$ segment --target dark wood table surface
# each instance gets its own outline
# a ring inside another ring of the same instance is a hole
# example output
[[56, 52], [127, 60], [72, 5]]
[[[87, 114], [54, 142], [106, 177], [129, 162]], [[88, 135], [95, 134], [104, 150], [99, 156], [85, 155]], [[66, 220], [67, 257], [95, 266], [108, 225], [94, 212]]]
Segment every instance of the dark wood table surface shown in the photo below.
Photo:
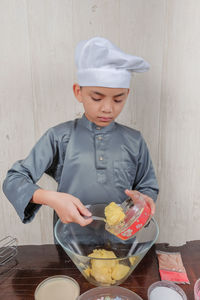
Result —
[[[63, 274], [72, 277], [77, 280], [80, 286], [81, 294], [89, 289], [94, 288], [94, 286], [88, 283], [60, 246], [54, 245], [48, 245], [32, 246], [18, 246], [18, 256], [5, 266], [0, 266], [0, 300], [29, 300], [34, 299], [34, 292], [37, 286], [41, 281], [50, 276]], [[193, 290], [195, 281], [200, 277], [200, 241], [191, 241], [180, 247], [171, 247], [166, 244], [157, 244], [152, 247], [137, 267], [125, 282], [120, 286], [130, 289], [139, 295], [145, 300], [147, 300], [147, 288], [153, 283], [160, 280], [157, 259], [155, 251], [157, 249], [165, 251], [180, 251], [187, 274], [190, 281], [190, 285], [185, 285], [181, 284], [180, 286], [185, 292], [189, 300], [193, 300]]]

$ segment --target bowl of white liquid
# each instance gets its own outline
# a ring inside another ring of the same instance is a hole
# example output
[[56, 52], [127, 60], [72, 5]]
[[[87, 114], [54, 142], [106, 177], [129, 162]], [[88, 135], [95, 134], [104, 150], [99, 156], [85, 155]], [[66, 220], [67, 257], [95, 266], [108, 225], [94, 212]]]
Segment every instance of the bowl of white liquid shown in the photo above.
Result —
[[64, 300], [68, 299], [72, 300], [76, 300], [80, 294], [80, 288], [78, 283], [72, 278], [68, 276], [62, 275], [55, 275], [57, 276], [52, 276], [47, 278], [40, 283], [36, 288], [34, 296], [35, 300]]
[[183, 290], [177, 285], [169, 281], [166, 281], [162, 280], [164, 281], [159, 281], [152, 284], [148, 289], [148, 300], [187, 300], [187, 297]]

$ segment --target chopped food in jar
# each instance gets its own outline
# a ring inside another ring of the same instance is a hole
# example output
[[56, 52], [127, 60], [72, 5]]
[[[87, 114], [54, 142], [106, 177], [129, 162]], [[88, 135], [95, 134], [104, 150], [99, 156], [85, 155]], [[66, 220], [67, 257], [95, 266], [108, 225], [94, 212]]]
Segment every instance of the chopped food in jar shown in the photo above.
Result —
[[105, 213], [106, 221], [109, 226], [114, 226], [119, 224], [124, 221], [125, 217], [125, 214], [122, 208], [114, 202], [112, 202], [107, 206], [105, 208]]

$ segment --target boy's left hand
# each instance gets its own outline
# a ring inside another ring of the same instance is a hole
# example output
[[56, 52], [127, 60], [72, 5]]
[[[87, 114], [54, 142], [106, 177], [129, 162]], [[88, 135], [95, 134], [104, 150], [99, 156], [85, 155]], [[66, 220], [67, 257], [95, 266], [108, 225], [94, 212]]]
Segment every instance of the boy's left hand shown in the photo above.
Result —
[[135, 204], [138, 201], [140, 201], [140, 197], [141, 197], [147, 202], [151, 209], [151, 215], [152, 217], [155, 213], [155, 204], [153, 200], [153, 199], [146, 195], [136, 190], [130, 190], [126, 189], [125, 191], [126, 195], [130, 197], [133, 201]]

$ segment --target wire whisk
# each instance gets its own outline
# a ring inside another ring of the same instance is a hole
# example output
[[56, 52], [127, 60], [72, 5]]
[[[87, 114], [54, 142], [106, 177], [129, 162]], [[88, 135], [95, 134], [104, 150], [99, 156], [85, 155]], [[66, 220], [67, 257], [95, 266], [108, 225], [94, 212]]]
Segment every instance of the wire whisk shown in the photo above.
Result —
[[17, 239], [10, 236], [8, 236], [0, 240], [0, 266], [4, 265], [12, 259], [17, 255]]

